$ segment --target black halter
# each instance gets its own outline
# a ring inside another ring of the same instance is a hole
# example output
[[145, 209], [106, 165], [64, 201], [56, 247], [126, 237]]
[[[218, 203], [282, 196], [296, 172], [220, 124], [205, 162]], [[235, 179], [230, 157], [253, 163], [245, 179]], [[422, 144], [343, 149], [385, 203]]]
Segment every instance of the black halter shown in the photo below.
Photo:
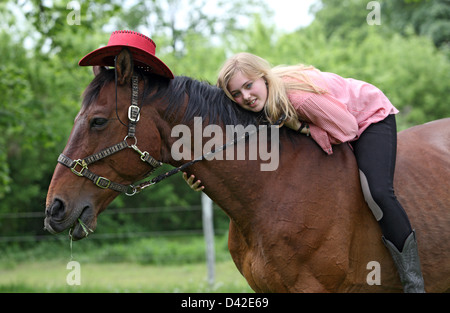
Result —
[[128, 109], [128, 133], [124, 140], [117, 144], [104, 149], [99, 152], [89, 156], [83, 159], [73, 160], [63, 154], [58, 157], [58, 162], [67, 167], [75, 174], [81, 177], [85, 177], [93, 181], [96, 186], [104, 189], [108, 188], [125, 194], [131, 196], [139, 192], [138, 188], [133, 185], [125, 185], [113, 182], [106, 178], [98, 175], [92, 172], [88, 169], [88, 165], [114, 154], [126, 148], [131, 148], [139, 154], [142, 161], [148, 163], [154, 170], [162, 165], [162, 163], [158, 161], [146, 152], [142, 152], [137, 146], [137, 139], [135, 135], [136, 125], [140, 118], [140, 108], [138, 105], [138, 96], [139, 92], [138, 85], [138, 76], [132, 76], [132, 95], [131, 104]]

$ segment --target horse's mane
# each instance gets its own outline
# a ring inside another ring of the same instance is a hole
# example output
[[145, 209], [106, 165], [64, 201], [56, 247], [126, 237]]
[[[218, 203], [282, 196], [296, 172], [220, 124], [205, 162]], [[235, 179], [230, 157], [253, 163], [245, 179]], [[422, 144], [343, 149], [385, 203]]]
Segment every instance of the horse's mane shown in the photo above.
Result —
[[[193, 121], [194, 117], [201, 117], [210, 124], [217, 123], [222, 123], [225, 125], [241, 125], [246, 126], [252, 124], [258, 124], [260, 121], [260, 115], [243, 109], [227, 97], [221, 89], [206, 82], [201, 82], [189, 77], [182, 76], [178, 76], [171, 80], [136, 69], [135, 70], [141, 79], [145, 78], [145, 85], [142, 97], [144, 103], [148, 104], [157, 99], [165, 99], [169, 102], [165, 114], [166, 118], [174, 118], [182, 123], [189, 123]], [[83, 105], [89, 105], [97, 99], [101, 88], [115, 79], [114, 70], [110, 69], [102, 72], [96, 76], [86, 89], [83, 96]], [[185, 109], [182, 108], [187, 95], [189, 100]]]
[[[206, 82], [201, 82], [189, 77], [182, 76], [178, 76], [169, 82], [168, 88], [163, 91], [164, 95], [169, 101], [169, 105], [165, 116], [169, 116], [175, 113], [182, 122], [188, 122], [192, 121], [194, 117], [201, 117], [210, 124], [217, 123], [222, 123], [225, 125], [241, 125], [246, 126], [252, 124], [258, 124], [260, 115], [243, 109], [227, 97], [221, 89]], [[183, 103], [186, 96], [188, 96], [188, 103], [186, 109], [182, 112], [179, 106]]]

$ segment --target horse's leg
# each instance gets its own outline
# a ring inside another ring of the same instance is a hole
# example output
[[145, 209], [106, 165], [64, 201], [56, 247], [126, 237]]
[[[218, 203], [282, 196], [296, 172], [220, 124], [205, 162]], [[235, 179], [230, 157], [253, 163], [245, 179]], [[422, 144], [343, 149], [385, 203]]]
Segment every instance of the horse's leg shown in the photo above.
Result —
[[232, 258], [237, 268], [247, 281], [249, 285], [255, 292], [262, 291], [257, 287], [250, 270], [251, 266], [250, 267], [247, 261], [250, 253], [250, 249], [244, 238], [241, 233], [232, 220], [230, 220], [229, 228], [228, 243], [228, 247]]

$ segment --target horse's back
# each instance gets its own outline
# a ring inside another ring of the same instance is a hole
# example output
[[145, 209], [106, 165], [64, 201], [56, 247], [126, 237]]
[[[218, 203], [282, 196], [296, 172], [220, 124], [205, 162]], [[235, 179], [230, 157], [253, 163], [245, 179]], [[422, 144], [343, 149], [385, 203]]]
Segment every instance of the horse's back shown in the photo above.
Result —
[[416, 229], [425, 283], [428, 291], [442, 292], [450, 289], [450, 187], [450, 117], [410, 128], [398, 134], [398, 146], [397, 163], [395, 177], [395, 187], [397, 196], [411, 219], [412, 227]]
[[448, 157], [447, 157], [450, 152], [450, 118], [446, 118], [427, 123], [422, 125], [415, 126], [400, 132], [398, 135], [400, 145], [401, 143], [404, 149], [407, 144], [409, 150], [418, 149], [422, 152], [428, 151], [432, 154], [438, 153], [442, 153], [442, 159], [449, 161]]

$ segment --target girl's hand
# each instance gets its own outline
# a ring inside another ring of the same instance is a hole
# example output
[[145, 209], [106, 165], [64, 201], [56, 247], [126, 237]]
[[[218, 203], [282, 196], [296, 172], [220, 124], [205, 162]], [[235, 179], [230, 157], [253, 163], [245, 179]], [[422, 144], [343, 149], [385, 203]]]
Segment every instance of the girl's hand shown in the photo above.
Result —
[[302, 123], [297, 119], [292, 118], [287, 120], [284, 123], [285, 126], [292, 129], [296, 131], [301, 131], [299, 132], [308, 136], [310, 135], [309, 125], [306, 123], [304, 123], [304, 127], [300, 130]]
[[289, 118], [291, 119], [287, 119], [284, 123], [284, 127], [285, 126], [294, 130], [294, 131], [298, 131], [300, 129], [301, 125], [300, 121], [296, 118]]
[[202, 181], [198, 180], [194, 183], [195, 176], [193, 175], [192, 175], [188, 178], [186, 172], [183, 172], [183, 178], [190, 187], [192, 189], [195, 191], [200, 191], [204, 190], [205, 187], [204, 186], [200, 186], [201, 182]]

